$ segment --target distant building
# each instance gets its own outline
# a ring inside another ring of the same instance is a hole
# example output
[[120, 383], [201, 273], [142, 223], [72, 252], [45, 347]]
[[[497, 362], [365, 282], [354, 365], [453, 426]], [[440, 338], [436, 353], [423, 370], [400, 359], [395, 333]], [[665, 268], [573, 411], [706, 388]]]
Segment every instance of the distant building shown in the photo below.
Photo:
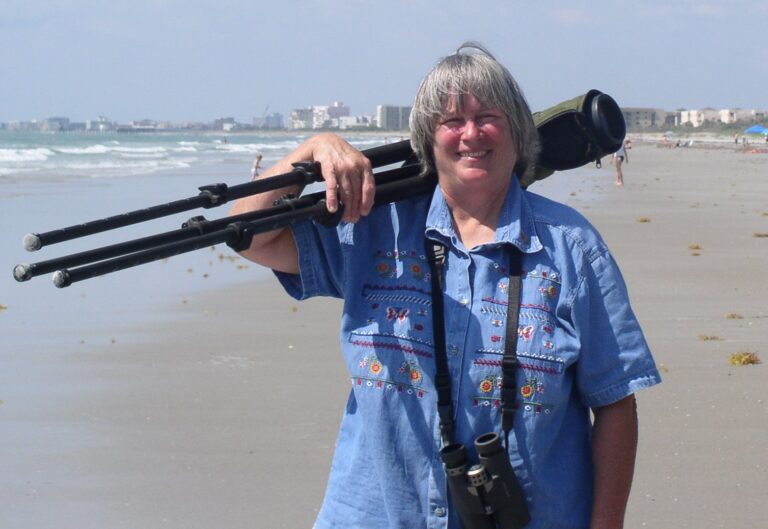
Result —
[[409, 128], [409, 120], [412, 107], [408, 106], [378, 105], [376, 113], [376, 123], [378, 128], [389, 130], [405, 130]]
[[312, 128], [313, 116], [313, 107], [307, 107], [305, 108], [299, 108], [291, 111], [289, 121], [289, 129], [308, 129]]
[[85, 125], [85, 131], [103, 132], [112, 131], [116, 129], [117, 125], [106, 117], [101, 115], [95, 120], [86, 120]]
[[66, 117], [50, 117], [40, 123], [40, 130], [57, 132], [67, 130], [70, 124], [70, 119]]
[[706, 108], [699, 110], [689, 110], [681, 111], [680, 120], [680, 125], [686, 125], [690, 124], [694, 128], [702, 126], [706, 122], [720, 122], [720, 112], [711, 108]]
[[312, 106], [312, 114], [311, 129], [318, 129], [330, 127], [330, 121], [329, 106]]
[[362, 128], [369, 128], [373, 126], [373, 120], [371, 116], [345, 116], [332, 121], [332, 124], [339, 129]]
[[283, 129], [284, 125], [283, 114], [275, 112], [270, 114], [259, 117], [253, 117], [253, 127], [257, 129], [268, 129], [272, 130], [279, 129]]
[[327, 114], [330, 119], [338, 119], [344, 117], [349, 117], [351, 114], [349, 106], [344, 105], [344, 103], [339, 101], [334, 101], [331, 105], [327, 107]]
[[666, 112], [661, 109], [649, 108], [636, 108], [628, 107], [621, 109], [627, 128], [635, 130], [640, 129], [657, 128], [664, 125], [666, 117]]
[[350, 108], [339, 101], [335, 101], [330, 105], [317, 105], [304, 108], [295, 109], [290, 113], [289, 128], [294, 129], [308, 129], [339, 128], [342, 121], [350, 116]]
[[228, 131], [233, 129], [235, 125], [235, 118], [231, 117], [226, 117], [224, 118], [219, 118], [213, 121], [212, 130], [224, 131]]
[[7, 124], [8, 130], [15, 131], [31, 131], [40, 129], [40, 124], [35, 120], [30, 121], [12, 121]]
[[727, 124], [741, 122], [756, 121], [761, 119], [765, 114], [752, 109], [743, 109], [737, 108], [735, 109], [721, 109], [719, 112], [720, 122]]

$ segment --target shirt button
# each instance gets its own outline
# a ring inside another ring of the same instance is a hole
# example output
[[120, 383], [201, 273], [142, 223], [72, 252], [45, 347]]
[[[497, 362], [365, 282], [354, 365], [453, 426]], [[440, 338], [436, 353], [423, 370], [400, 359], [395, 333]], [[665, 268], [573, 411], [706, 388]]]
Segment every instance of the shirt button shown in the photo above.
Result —
[[459, 348], [455, 345], [450, 345], [449, 348], [450, 353], [455, 356], [456, 354], [457, 356], [459, 352]]
[[461, 298], [460, 300], [460, 304], [464, 306], [468, 305], [469, 304], [469, 300], [466, 298]]
[[442, 507], [436, 507], [434, 510], [434, 512], [435, 516], [440, 517], [444, 517], [446, 514], [446, 509]]

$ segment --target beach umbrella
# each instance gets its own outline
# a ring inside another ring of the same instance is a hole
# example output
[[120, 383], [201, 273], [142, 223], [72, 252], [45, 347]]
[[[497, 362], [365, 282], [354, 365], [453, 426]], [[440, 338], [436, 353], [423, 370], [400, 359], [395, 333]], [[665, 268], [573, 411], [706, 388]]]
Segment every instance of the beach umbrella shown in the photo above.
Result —
[[762, 126], [762, 125], [757, 124], [747, 128], [744, 132], [747, 134], [768, 134], [768, 129]]

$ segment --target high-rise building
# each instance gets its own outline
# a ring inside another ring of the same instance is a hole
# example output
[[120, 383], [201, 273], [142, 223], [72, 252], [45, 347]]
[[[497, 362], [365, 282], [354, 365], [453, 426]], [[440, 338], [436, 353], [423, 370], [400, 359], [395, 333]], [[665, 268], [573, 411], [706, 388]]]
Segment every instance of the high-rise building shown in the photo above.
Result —
[[298, 108], [291, 111], [289, 121], [289, 128], [294, 129], [307, 129], [312, 128], [313, 118], [313, 107], [307, 107], [305, 108]]
[[409, 128], [409, 120], [412, 106], [377, 105], [376, 119], [377, 127], [381, 129], [394, 130], [405, 130]]

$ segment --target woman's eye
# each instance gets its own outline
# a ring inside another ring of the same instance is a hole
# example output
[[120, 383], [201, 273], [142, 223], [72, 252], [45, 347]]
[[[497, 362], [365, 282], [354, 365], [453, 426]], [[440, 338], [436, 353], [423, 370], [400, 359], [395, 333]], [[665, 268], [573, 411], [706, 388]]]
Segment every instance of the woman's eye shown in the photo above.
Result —
[[462, 120], [458, 118], [450, 118], [448, 119], [443, 120], [442, 124], [447, 127], [454, 128], [462, 125]]

